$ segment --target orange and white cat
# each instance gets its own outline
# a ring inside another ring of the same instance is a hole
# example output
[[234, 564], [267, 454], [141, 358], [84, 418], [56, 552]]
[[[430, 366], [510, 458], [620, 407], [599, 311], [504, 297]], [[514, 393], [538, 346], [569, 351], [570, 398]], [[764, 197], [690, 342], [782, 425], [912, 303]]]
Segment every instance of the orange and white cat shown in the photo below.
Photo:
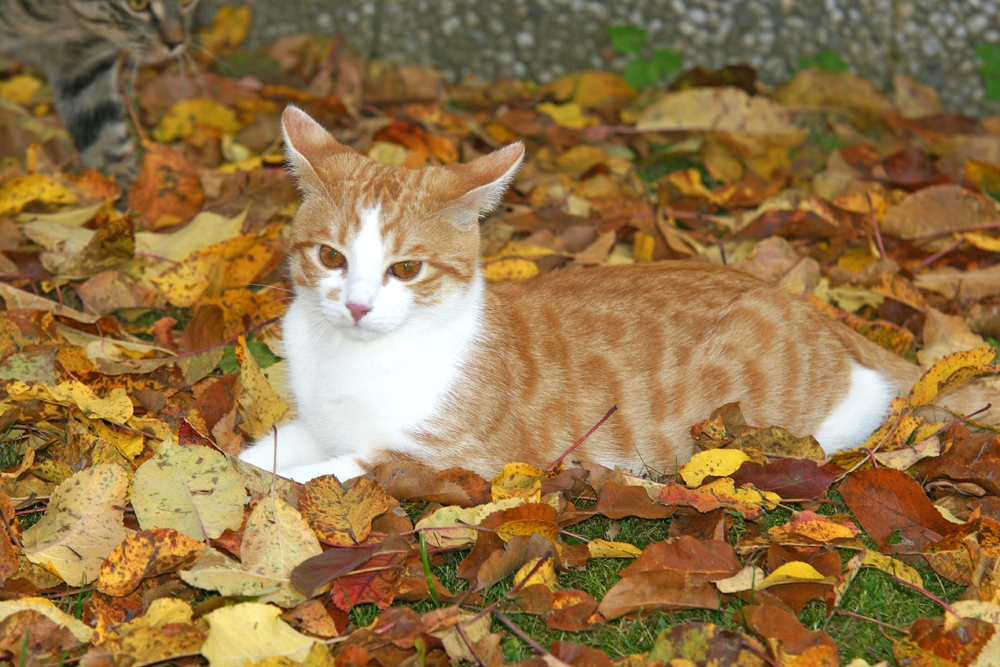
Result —
[[[616, 404], [619, 411], [570, 456], [622, 468], [673, 471], [696, 451], [689, 429], [723, 404], [738, 401], [749, 424], [782, 426], [798, 435], [813, 434], [828, 452], [860, 444], [881, 423], [894, 396], [907, 391], [920, 374], [919, 369], [808, 306], [804, 301], [738, 271], [711, 264], [676, 262], [554, 271], [530, 280], [486, 285], [480, 271], [478, 219], [496, 206], [521, 164], [524, 148], [516, 143], [466, 164], [412, 170], [378, 164], [341, 145], [303, 111], [289, 107], [282, 116], [287, 157], [305, 198], [290, 231], [289, 253], [296, 294], [282, 325], [298, 419], [277, 429], [277, 473], [302, 482], [327, 473], [350, 479], [385, 461], [411, 459], [437, 469], [465, 467], [490, 477], [511, 460], [547, 466]], [[271, 470], [275, 439], [267, 436], [243, 453], [241, 459]]]

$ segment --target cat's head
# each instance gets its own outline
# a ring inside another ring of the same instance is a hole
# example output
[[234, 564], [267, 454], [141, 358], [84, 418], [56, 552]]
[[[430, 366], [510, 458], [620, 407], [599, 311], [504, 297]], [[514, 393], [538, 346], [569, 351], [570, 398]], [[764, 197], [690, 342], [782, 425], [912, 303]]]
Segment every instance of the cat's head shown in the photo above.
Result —
[[88, 29], [115, 44], [141, 63], [153, 63], [179, 55], [187, 44], [192, 16], [199, 0], [69, 0], [68, 5]]
[[379, 164], [338, 143], [321, 125], [297, 108], [289, 107], [282, 116], [287, 159], [305, 197], [293, 224], [289, 244], [291, 271], [298, 298], [305, 299], [330, 323], [352, 337], [367, 339], [390, 333], [412, 321], [425, 321], [455, 303], [453, 298], [480, 284], [478, 219], [497, 205], [523, 159], [524, 148], [519, 142], [467, 163], [415, 170]]

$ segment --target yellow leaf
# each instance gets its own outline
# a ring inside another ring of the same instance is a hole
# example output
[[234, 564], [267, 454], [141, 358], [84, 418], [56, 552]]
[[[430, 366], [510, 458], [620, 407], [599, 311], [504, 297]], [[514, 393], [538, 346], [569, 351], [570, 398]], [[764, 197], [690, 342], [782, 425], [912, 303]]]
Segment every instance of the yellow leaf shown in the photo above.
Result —
[[1000, 165], [996, 165], [989, 162], [984, 162], [971, 158], [966, 160], [964, 173], [965, 179], [979, 186], [982, 191], [989, 193], [1000, 193]]
[[633, 243], [633, 257], [636, 262], [649, 262], [653, 261], [653, 253], [655, 246], [655, 238], [651, 235], [638, 231], [634, 234]]
[[23, 537], [24, 553], [29, 560], [57, 574], [67, 583], [74, 586], [81, 586], [97, 579], [103, 562], [126, 537], [121, 506], [125, 501], [128, 478], [124, 469], [114, 464], [99, 464], [78, 472], [57, 487], [41, 520], [25, 532]]
[[489, 282], [495, 282], [507, 280], [524, 280], [533, 277], [538, 274], [539, 270], [536, 264], [530, 260], [519, 258], [508, 258], [492, 262], [483, 266], [483, 274], [485, 279]]
[[714, 583], [719, 590], [724, 593], [732, 593], [753, 590], [759, 590], [763, 581], [766, 577], [764, 572], [760, 567], [753, 565], [747, 565], [740, 572], [733, 576], [725, 579], [715, 581]]
[[540, 495], [541, 481], [552, 476], [549, 472], [537, 468], [528, 464], [520, 463], [510, 463], [505, 465], [499, 474], [490, 481], [494, 501], [512, 497], [526, 498], [536, 502]]
[[913, 568], [891, 557], [875, 551], [869, 550], [865, 552], [862, 567], [868, 567], [878, 569], [889, 574], [921, 587], [923, 587], [922, 579], [919, 573]]
[[272, 243], [280, 233], [280, 223], [269, 227], [259, 234], [245, 234], [201, 248], [185, 257], [179, 262], [168, 266], [154, 275], [149, 276], [150, 281], [172, 305], [185, 308], [193, 305], [206, 296], [214, 296], [231, 287], [243, 287], [276, 259], [278, 250]]
[[105, 419], [123, 426], [133, 413], [133, 407], [124, 388], [116, 387], [104, 398], [98, 398], [88, 386], [76, 381], [65, 381], [54, 387], [40, 384], [31, 386], [19, 381], [14, 381], [8, 385], [7, 389], [9, 397], [16, 400], [36, 399], [46, 402], [67, 406], [76, 406], [87, 416], [93, 419]]
[[43, 83], [38, 79], [29, 75], [21, 74], [10, 78], [5, 81], [0, 82], [0, 98], [5, 98], [17, 104], [25, 104], [32, 100], [35, 94]]
[[960, 234], [965, 240], [976, 248], [990, 252], [1000, 252], [1000, 239], [988, 235], [981, 232], [967, 232]]
[[204, 548], [204, 543], [184, 535], [172, 529], [152, 529], [140, 531], [130, 536], [109, 555], [101, 567], [97, 587], [102, 593], [119, 597], [126, 596], [136, 589], [143, 579], [158, 576], [175, 570], [193, 560]]
[[908, 401], [913, 408], [933, 403], [939, 395], [975, 377], [986, 374], [996, 372], [997, 368], [991, 365], [997, 351], [993, 348], [985, 347], [950, 354], [936, 362], [913, 386]]
[[790, 561], [773, 570], [760, 584], [757, 589], [766, 588], [770, 586], [793, 583], [833, 583], [835, 577], [826, 577], [809, 564], [801, 561]]
[[176, 445], [171, 438], [161, 443], [155, 455], [140, 466], [135, 472], [131, 500], [140, 528], [172, 528], [193, 539], [218, 538], [226, 528], [237, 530], [242, 523], [246, 491], [240, 478], [223, 454], [207, 447]]
[[543, 585], [553, 591], [557, 583], [557, 579], [555, 569], [554, 558], [550, 556], [542, 563], [540, 558], [535, 558], [531, 559], [527, 562], [515, 573], [513, 581], [515, 586], [519, 584], [523, 581], [525, 586], [538, 585]]
[[599, 125], [600, 121], [597, 117], [587, 114], [583, 106], [575, 101], [563, 104], [555, 104], [548, 101], [537, 105], [537, 110], [550, 116], [560, 126], [573, 129], [578, 129], [586, 127]]
[[558, 101], [573, 101], [588, 109], [607, 108], [619, 109], [633, 99], [637, 94], [636, 90], [627, 85], [621, 76], [607, 72], [597, 71], [583, 71], [565, 76], [550, 83], [547, 87]]
[[206, 616], [210, 628], [207, 639], [201, 649], [202, 655], [208, 659], [210, 667], [245, 667], [246, 662], [255, 663], [267, 658], [281, 656], [300, 662], [305, 659], [316, 640], [299, 633], [277, 617], [282, 613], [279, 607], [253, 602], [218, 608]]
[[169, 597], [167, 598], [158, 598], [151, 603], [145, 614], [123, 624], [117, 628], [118, 632], [123, 635], [140, 627], [159, 628], [175, 623], [192, 624], [193, 611], [189, 603], [177, 598]]
[[403, 146], [395, 143], [382, 141], [374, 141], [366, 152], [367, 157], [378, 163], [391, 166], [399, 166], [403, 165], [410, 151]]
[[271, 431], [272, 427], [288, 410], [287, 404], [277, 395], [264, 374], [258, 366], [246, 346], [245, 336], [239, 336], [236, 348], [236, 358], [240, 365], [242, 392], [238, 400], [250, 428], [251, 436], [256, 439]]
[[260, 596], [257, 601], [273, 603], [288, 609], [304, 601], [304, 596], [291, 586], [289, 578], [293, 569], [307, 559], [320, 554], [322, 550], [316, 536], [298, 511], [279, 498], [263, 498], [248, 519], [240, 551], [241, 563], [237, 562], [212, 549], [206, 549], [191, 568], [181, 573], [181, 578], [187, 583], [200, 588], [219, 591], [222, 595], [247, 595]]
[[799, 134], [800, 130], [792, 123], [786, 111], [769, 99], [759, 96], [751, 96], [741, 89], [729, 87], [714, 88], [697, 88], [669, 93], [642, 111], [636, 121], [636, 128], [647, 131], [682, 130], [729, 132], [770, 135]]
[[14, 179], [0, 185], [0, 216], [9, 216], [20, 212], [27, 204], [35, 202], [46, 204], [72, 204], [77, 202], [76, 196], [61, 184], [49, 177], [38, 174], [34, 174]]
[[0, 602], [0, 621], [18, 612], [30, 610], [40, 613], [60, 626], [69, 630], [78, 641], [89, 644], [93, 639], [94, 629], [58, 608], [55, 604], [46, 598], [36, 597], [27, 597], [14, 600], [7, 600]]
[[242, 43], [248, 32], [252, 20], [251, 7], [245, 6], [224, 6], [220, 8], [208, 28], [198, 33], [198, 43], [209, 53], [217, 55], [225, 55]]
[[595, 539], [587, 544], [591, 558], [637, 558], [642, 552], [642, 550], [629, 543], [609, 541], [601, 539]]
[[507, 243], [501, 251], [495, 254], [484, 258], [486, 263], [499, 259], [513, 257], [533, 257], [559, 254], [554, 250], [547, 247], [531, 244], [515, 240]]
[[679, 473], [686, 484], [691, 487], [698, 487], [707, 476], [726, 477], [736, 472], [745, 461], [749, 460], [749, 456], [744, 451], [733, 449], [713, 449], [696, 453], [690, 460], [679, 469]]
[[345, 488], [332, 474], [307, 481], [300, 497], [299, 505], [303, 515], [310, 525], [323, 540], [339, 546], [352, 546], [363, 541], [368, 537], [373, 519], [388, 510], [389, 504], [385, 489], [377, 482], [363, 477], [356, 480], [353, 485]]
[[262, 166], [263, 162], [262, 158], [254, 155], [237, 161], [224, 164], [218, 167], [215, 171], [222, 174], [231, 174], [239, 171], [250, 172]]
[[234, 110], [214, 100], [197, 98], [178, 101], [173, 105], [153, 131], [153, 136], [159, 143], [171, 143], [191, 134], [199, 124], [210, 126], [226, 134], [234, 134], [243, 128]]

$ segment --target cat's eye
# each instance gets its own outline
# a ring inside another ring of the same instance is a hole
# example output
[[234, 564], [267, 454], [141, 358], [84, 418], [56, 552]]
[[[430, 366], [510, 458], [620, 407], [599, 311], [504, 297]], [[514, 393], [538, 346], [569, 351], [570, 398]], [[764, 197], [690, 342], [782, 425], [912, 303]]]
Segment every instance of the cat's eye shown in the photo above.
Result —
[[331, 246], [321, 245], [319, 249], [319, 257], [322, 264], [331, 269], [341, 268], [346, 265], [346, 259], [343, 254]]
[[127, 0], [129, 6], [132, 10], [137, 11], [144, 11], [148, 8], [149, 4], [149, 0]]
[[402, 280], [408, 280], [417, 276], [422, 266], [422, 262], [413, 260], [406, 260], [392, 265], [389, 270], [392, 275]]

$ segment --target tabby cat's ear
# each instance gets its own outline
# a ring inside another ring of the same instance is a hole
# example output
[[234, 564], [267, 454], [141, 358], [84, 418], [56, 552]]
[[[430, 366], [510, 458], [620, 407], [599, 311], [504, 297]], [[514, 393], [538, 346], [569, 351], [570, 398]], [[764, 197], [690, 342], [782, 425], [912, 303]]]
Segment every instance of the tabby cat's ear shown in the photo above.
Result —
[[329, 171], [337, 168], [337, 160], [332, 160], [335, 156], [347, 154], [355, 155], [351, 149], [339, 143], [318, 123], [301, 109], [289, 105], [282, 114], [282, 125], [286, 157], [293, 173], [296, 177], [302, 190], [307, 193], [322, 187], [322, 182], [318, 173], [323, 172], [328, 178], [332, 175]]
[[498, 205], [520, 166], [524, 155], [524, 145], [518, 142], [464, 164], [451, 164], [441, 169], [436, 185], [436, 195], [447, 203], [445, 210], [460, 229], [467, 230], [475, 226], [479, 217], [491, 211]]

